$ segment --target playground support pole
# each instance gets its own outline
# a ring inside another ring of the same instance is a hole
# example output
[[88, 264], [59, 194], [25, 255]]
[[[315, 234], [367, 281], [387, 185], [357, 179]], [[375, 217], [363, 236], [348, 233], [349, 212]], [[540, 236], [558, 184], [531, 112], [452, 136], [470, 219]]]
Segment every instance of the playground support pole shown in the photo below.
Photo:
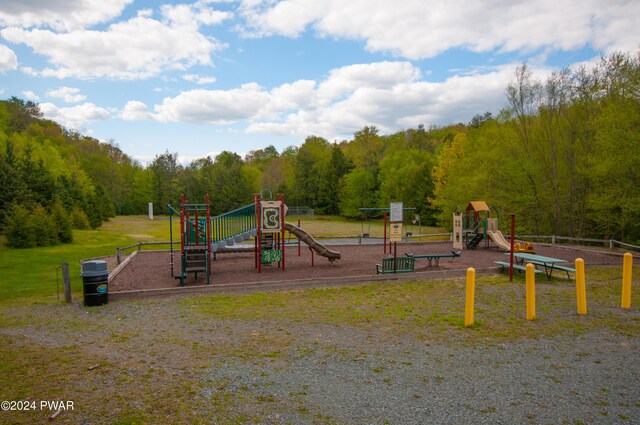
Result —
[[511, 214], [511, 226], [510, 249], [510, 260], [509, 277], [509, 281], [512, 282], [513, 280], [513, 273], [514, 253], [515, 231], [515, 214]]
[[393, 243], [394, 249], [394, 253], [393, 251], [394, 259], [394, 273], [398, 272], [397, 271], [397, 242], [395, 242]]
[[468, 268], [466, 276], [466, 289], [465, 312], [465, 326], [468, 327], [473, 325], [474, 321], [474, 308], [475, 286], [475, 268]]
[[181, 254], [184, 254], [184, 233], [185, 229], [184, 222], [184, 206], [183, 208], [184, 200], [184, 195], [182, 194], [180, 198], [180, 221], [181, 241]]
[[281, 244], [282, 270], [284, 273], [285, 269], [285, 224], [284, 226], [285, 220], [285, 195], [280, 193], [277, 197], [281, 202], [280, 209], [281, 215], [280, 213], [281, 219]]
[[384, 211], [383, 216], [383, 221], [384, 233], [383, 240], [384, 254], [388, 253], [387, 252], [386, 250], [387, 232], [387, 213], [388, 212]]
[[624, 254], [623, 267], [622, 292], [621, 308], [631, 308], [631, 297], [632, 277], [632, 273], [633, 255], [628, 252]]
[[[170, 222], [169, 220], [170, 234], [170, 257], [171, 275], [172, 279], [174, 276], [174, 269], [173, 248], [173, 232], [172, 228], [173, 212], [171, 208], [169, 210], [169, 216]], [[118, 261], [119, 263], [119, 259], [118, 257]]]
[[575, 261], [576, 277], [576, 285], [577, 307], [577, 312], [582, 315], [587, 314], [586, 292], [585, 275], [584, 260], [581, 258], [577, 258]]
[[198, 208], [195, 208], [194, 230], [194, 245], [199, 245], [199, 221]]
[[[297, 238], [298, 240], [298, 255], [300, 258], [301, 254], [301, 242], [299, 238]], [[300, 227], [301, 223], [299, 218], [297, 221], [297, 226]]]
[[206, 253], [206, 259], [207, 263], [206, 267], [207, 271], [207, 284], [211, 283], [210, 282], [211, 270], [211, 227], [210, 204], [210, 198], [208, 192], [205, 197], [206, 205], [205, 233]]
[[262, 237], [261, 230], [261, 222], [260, 199], [260, 195], [258, 194], [254, 196], [255, 209], [256, 219], [256, 243], [255, 256], [256, 268], [258, 269], [258, 273], [261, 273], [261, 235]]
[[526, 320], [534, 320], [536, 317], [536, 310], [535, 287], [535, 266], [529, 262], [526, 266]]

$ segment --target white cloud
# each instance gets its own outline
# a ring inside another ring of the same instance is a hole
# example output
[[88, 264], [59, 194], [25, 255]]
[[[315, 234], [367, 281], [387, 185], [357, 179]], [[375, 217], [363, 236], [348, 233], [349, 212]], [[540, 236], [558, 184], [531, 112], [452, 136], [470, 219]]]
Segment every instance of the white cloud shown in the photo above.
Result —
[[366, 125], [375, 125], [383, 131], [391, 132], [423, 123], [427, 125], [469, 121], [473, 115], [486, 111], [496, 112], [496, 105], [504, 105], [504, 89], [513, 78], [515, 65], [494, 68], [481, 73], [452, 77], [441, 83], [434, 83], [421, 79], [419, 69], [406, 62], [383, 62], [342, 67], [331, 71], [325, 80], [318, 82], [311, 80], [300, 80], [276, 87], [269, 91], [252, 82], [230, 90], [195, 90], [187, 91], [153, 106], [153, 113], [143, 102], [131, 101], [124, 107], [123, 118], [127, 120], [151, 120], [161, 122], [182, 122], [219, 125], [247, 122], [247, 132], [298, 136], [317, 135], [331, 139], [348, 137]]
[[17, 69], [18, 63], [17, 57], [13, 50], [8, 47], [4, 45], [0, 45], [0, 73], [3, 72]]
[[408, 62], [392, 62], [386, 61], [377, 63], [351, 65], [332, 70], [327, 79], [320, 84], [318, 92], [320, 98], [326, 101], [332, 101], [360, 88], [382, 88], [391, 86], [397, 83], [417, 80], [420, 76], [420, 70]]
[[40, 71], [41, 75], [62, 78], [74, 77], [88, 79], [98, 78], [131, 79], [147, 78], [161, 73], [166, 70], [183, 70], [195, 65], [211, 65], [211, 53], [225, 46], [201, 34], [196, 26], [171, 23], [164, 23], [141, 14], [129, 20], [111, 24], [106, 31], [86, 30], [78, 30], [65, 33], [56, 33], [50, 30], [34, 29], [29, 30], [13, 27], [1, 30], [0, 35], [9, 41], [28, 45], [37, 53], [47, 57], [52, 67]]
[[85, 95], [80, 94], [80, 89], [76, 88], [66, 87], [61, 87], [54, 90], [49, 90], [46, 94], [50, 97], [63, 99], [67, 103], [75, 103], [80, 102], [86, 99]]
[[154, 116], [150, 113], [146, 105], [139, 101], [129, 101], [125, 106], [121, 115], [122, 119], [126, 121], [139, 121], [154, 120]]
[[193, 82], [197, 84], [210, 84], [215, 82], [216, 78], [212, 76], [206, 77], [195, 74], [185, 74], [182, 78], [187, 81]]
[[40, 99], [38, 95], [34, 92], [29, 90], [30, 91], [26, 91], [22, 92], [22, 95], [27, 99], [33, 101], [37, 101]]
[[92, 103], [85, 103], [81, 105], [77, 105], [72, 107], [65, 107], [61, 108], [51, 103], [41, 103], [40, 108], [45, 118], [55, 121], [68, 128], [78, 130], [82, 129], [85, 124], [91, 121], [101, 120], [105, 120], [112, 116], [113, 112], [105, 108], [99, 107]]
[[162, 104], [155, 106], [155, 116], [158, 121], [165, 122], [183, 122], [209, 124], [226, 124], [240, 120], [249, 119], [259, 113], [262, 105], [269, 101], [269, 95], [255, 83], [243, 84], [238, 89], [224, 90], [193, 90], [184, 92], [173, 98], [165, 98]]
[[197, 3], [193, 5], [182, 4], [174, 5], [162, 5], [161, 12], [165, 19], [169, 22], [171, 26], [179, 26], [197, 28], [199, 24], [206, 25], [212, 25], [219, 24], [233, 16], [232, 12], [218, 11], [209, 8], [204, 4]]
[[100, 0], [30, 0], [28, 1], [3, 1], [0, 5], [0, 25], [18, 27], [38, 27], [47, 26], [57, 30], [76, 30], [88, 27], [98, 23], [105, 22], [120, 15], [125, 6], [129, 4], [134, 0], [112, 0], [108, 1]]
[[461, 48], [476, 52], [531, 50], [549, 48], [556, 50], [579, 49], [588, 44], [605, 52], [613, 50], [634, 50], [638, 47], [637, 29], [640, 24], [640, 2], [633, 0], [613, 0], [606, 2], [595, 0], [493, 0], [488, 2], [409, 0], [394, 2], [391, 8], [387, 0], [286, 0], [277, 2], [251, 0], [242, 2], [240, 11], [246, 22], [245, 32], [257, 37], [276, 34], [294, 37], [311, 28], [320, 36], [364, 40], [368, 50], [376, 52], [390, 52], [409, 59], [419, 59], [433, 57], [449, 49]]

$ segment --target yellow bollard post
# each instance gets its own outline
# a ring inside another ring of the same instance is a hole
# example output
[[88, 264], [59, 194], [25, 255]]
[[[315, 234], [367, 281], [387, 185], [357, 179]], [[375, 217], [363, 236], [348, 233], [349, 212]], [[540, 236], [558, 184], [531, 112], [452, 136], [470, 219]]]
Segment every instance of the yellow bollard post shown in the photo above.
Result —
[[578, 314], [587, 314], [586, 291], [585, 277], [584, 260], [580, 258], [575, 259], [576, 279], [576, 288], [577, 306], [577, 310]]
[[536, 316], [536, 310], [535, 287], [535, 266], [530, 263], [526, 265], [526, 320], [534, 320]]
[[632, 275], [633, 255], [628, 252], [624, 254], [623, 267], [622, 291], [622, 295], [621, 308], [631, 308], [631, 297]]
[[475, 286], [475, 268], [468, 268], [466, 278], [466, 292], [465, 315], [465, 326], [468, 327], [473, 325], [474, 321], [474, 308]]

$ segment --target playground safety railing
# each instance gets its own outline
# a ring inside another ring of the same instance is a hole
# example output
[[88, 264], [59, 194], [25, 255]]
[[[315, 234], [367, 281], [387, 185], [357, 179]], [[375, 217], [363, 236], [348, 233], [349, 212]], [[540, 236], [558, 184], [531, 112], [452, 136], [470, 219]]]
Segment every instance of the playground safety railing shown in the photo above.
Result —
[[242, 239], [248, 239], [249, 233], [256, 228], [255, 206], [253, 203], [211, 218], [212, 234], [211, 243], [216, 243], [233, 239], [238, 242]]
[[122, 254], [131, 249], [134, 248], [139, 252], [141, 251], [143, 246], [148, 245], [170, 245], [168, 246], [175, 245], [180, 245], [180, 241], [169, 242], [171, 241], [161, 242], [143, 242], [141, 241], [124, 247], [116, 248], [116, 259], [118, 266], [121, 262], [121, 258]]
[[[517, 239], [535, 242], [547, 241], [552, 244], [563, 244], [561, 243], [588, 245], [595, 245], [607, 247], [612, 250], [618, 248], [622, 248], [631, 250], [640, 251], [640, 246], [626, 243], [612, 239], [582, 238], [551, 235], [552, 236], [544, 235], [516, 235]], [[510, 235], [505, 234], [505, 239], [510, 239]]]
[[314, 218], [314, 209], [311, 208], [307, 206], [288, 206], [286, 216], [305, 216], [308, 218]]
[[[518, 239], [522, 240], [537, 241], [548, 241], [553, 244], [565, 242], [597, 244], [608, 248], [612, 250], [618, 248], [623, 248], [629, 250], [640, 251], [640, 246], [627, 243], [611, 239], [579, 238], [558, 236], [536, 235], [516, 235]], [[171, 245], [171, 241], [159, 242], [145, 242], [141, 241], [136, 243], [116, 249], [116, 256], [117, 264], [122, 263], [121, 255], [134, 248], [138, 251], [142, 250], [144, 246], [163, 245]], [[361, 235], [356, 236], [316, 236], [316, 239], [348, 239], [359, 240], [360, 244], [362, 239]], [[440, 233], [436, 234], [412, 235], [410, 239], [421, 237], [451, 237], [451, 233]], [[103, 256], [83, 260], [85, 261], [93, 259], [103, 259], [109, 256]], [[505, 239], [510, 239], [510, 234], [505, 234]], [[369, 239], [381, 239], [383, 238], [373, 237]], [[180, 243], [173, 241], [174, 246]]]

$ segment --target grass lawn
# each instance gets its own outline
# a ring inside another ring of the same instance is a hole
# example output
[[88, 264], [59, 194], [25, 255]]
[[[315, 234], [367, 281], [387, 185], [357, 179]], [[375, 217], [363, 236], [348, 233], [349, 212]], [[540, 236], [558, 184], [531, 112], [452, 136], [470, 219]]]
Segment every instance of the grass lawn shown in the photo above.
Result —
[[[72, 289], [76, 298], [82, 291], [79, 260], [115, 254], [116, 249], [141, 241], [169, 241], [169, 225], [167, 220], [149, 220], [142, 216], [125, 216], [112, 219], [97, 230], [74, 230], [74, 242], [55, 246], [24, 249], [9, 249], [2, 238], [0, 245], [0, 303], [11, 302], [19, 298], [48, 299], [56, 295], [56, 281], [59, 274], [60, 289], [62, 292], [62, 280], [59, 268], [64, 261], [70, 264]], [[179, 235], [179, 230], [174, 234]]]
[[[352, 237], [367, 233], [372, 237], [382, 238], [384, 234], [384, 228], [383, 219], [355, 220], [347, 220], [334, 216], [315, 216], [312, 220], [302, 216], [300, 226], [306, 230], [315, 237], [329, 237], [333, 236], [348, 237]], [[405, 223], [403, 229], [405, 233], [410, 232], [414, 235], [424, 235], [446, 233], [450, 231], [439, 227], [419, 226], [409, 223]], [[287, 217], [287, 221], [296, 224], [298, 217]], [[432, 237], [428, 240], [437, 240]], [[443, 238], [448, 239], [448, 236]]]
[[[0, 303], [10, 302], [20, 298], [49, 299], [56, 296], [56, 283], [57, 279], [62, 292], [62, 280], [59, 268], [64, 261], [70, 264], [73, 296], [78, 297], [82, 292], [79, 260], [116, 254], [116, 248], [128, 246], [140, 241], [147, 242], [162, 242], [169, 241], [169, 222], [167, 217], [156, 217], [153, 221], [144, 216], [119, 216], [103, 224], [101, 228], [94, 230], [74, 230], [74, 242], [57, 246], [26, 249], [11, 249], [6, 246], [4, 239], [0, 239]], [[351, 221], [331, 216], [318, 216], [313, 219], [301, 219], [301, 226], [314, 236], [322, 237], [343, 236], [358, 236], [363, 230], [374, 236], [383, 237], [382, 220], [364, 225], [357, 221]], [[174, 218], [173, 225], [174, 241], [179, 241], [179, 221]], [[439, 233], [444, 231], [440, 228], [421, 227], [422, 233]], [[292, 217], [287, 220], [297, 224], [297, 217]], [[158, 249], [158, 246], [149, 246], [148, 249]]]

